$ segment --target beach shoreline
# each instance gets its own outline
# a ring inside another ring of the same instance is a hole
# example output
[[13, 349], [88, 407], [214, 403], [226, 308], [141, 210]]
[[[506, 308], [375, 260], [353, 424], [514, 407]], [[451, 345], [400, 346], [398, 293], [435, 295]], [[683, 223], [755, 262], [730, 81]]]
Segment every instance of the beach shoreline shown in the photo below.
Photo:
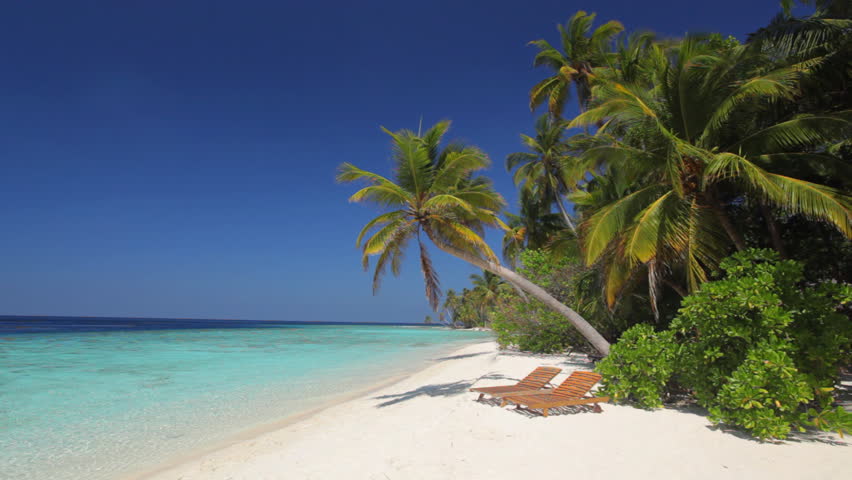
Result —
[[[571, 461], [572, 473], [589, 478], [610, 478], [628, 475], [634, 478], [660, 478], [660, 472], [670, 472], [669, 478], [800, 478], [804, 474], [836, 479], [852, 468], [852, 443], [831, 433], [795, 438], [779, 444], [761, 443], [712, 426], [704, 416], [695, 411], [668, 409], [649, 411], [607, 404], [602, 414], [578, 411], [573, 414], [555, 414], [547, 418], [499, 406], [494, 402], [477, 402], [469, 387], [511, 383], [538, 365], [556, 365], [563, 369], [556, 382], [575, 369], [592, 368], [582, 356], [534, 355], [498, 350], [494, 341], [464, 346], [410, 374], [401, 376], [261, 429], [245, 433], [229, 443], [126, 478], [152, 480], [322, 478], [476, 478], [507, 479], [526, 474], [547, 475], [560, 468], [567, 452], [580, 452], [582, 461]], [[536, 458], [550, 458], [541, 463]]]
[[[429, 359], [412, 364], [408, 370], [402, 373], [397, 373], [389, 377], [353, 390], [347, 391], [330, 398], [323, 399], [314, 407], [297, 411], [284, 417], [238, 431], [226, 438], [200, 448], [196, 448], [165, 459], [161, 462], [135, 469], [121, 475], [120, 480], [142, 480], [152, 478], [159, 478], [159, 474], [202, 458], [213, 453], [269, 433], [285, 429], [289, 426], [306, 420], [328, 409], [354, 400], [391, 386], [434, 365], [443, 357], [451, 356], [472, 346], [470, 344], [460, 348], [456, 345], [445, 349], [437, 354], [438, 359]], [[487, 344], [491, 342], [479, 342], [474, 344]]]

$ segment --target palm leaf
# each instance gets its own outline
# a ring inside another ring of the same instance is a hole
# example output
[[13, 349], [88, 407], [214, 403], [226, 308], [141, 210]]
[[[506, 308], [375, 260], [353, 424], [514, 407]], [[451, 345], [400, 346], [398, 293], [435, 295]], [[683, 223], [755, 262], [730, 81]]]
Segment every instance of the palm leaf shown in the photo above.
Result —
[[421, 269], [424, 277], [425, 291], [427, 299], [433, 311], [437, 311], [439, 306], [441, 293], [440, 284], [437, 273], [428, 254], [425, 244], [423, 242], [419, 242]]
[[411, 225], [415, 220], [409, 220], [404, 217], [391, 221], [377, 231], [363, 244], [362, 251], [365, 256], [369, 256], [377, 254], [383, 251], [388, 244], [394, 237], [397, 231]]
[[786, 211], [793, 214], [802, 214], [813, 219], [822, 220], [832, 224], [848, 238], [852, 238], [852, 199], [834, 189], [828, 187], [781, 175], [768, 173], [768, 177], [774, 182], [782, 193], [780, 198], [774, 199], [777, 206]]
[[616, 200], [598, 211], [582, 224], [581, 228], [585, 234], [585, 243], [586, 263], [590, 265], [595, 262], [615, 238], [625, 227], [628, 221], [638, 212], [644, 208], [645, 204], [661, 192], [662, 188], [657, 185], [650, 185]]
[[739, 151], [746, 155], [760, 155], [774, 153], [794, 152], [800, 149], [844, 138], [848, 138], [852, 125], [843, 112], [834, 115], [804, 116], [770, 126], [752, 134], [724, 149], [728, 151]]
[[397, 165], [396, 171], [397, 183], [402, 188], [413, 193], [415, 197], [419, 197], [429, 188], [433, 167], [432, 160], [429, 155], [429, 148], [425, 147], [421, 139], [409, 131], [404, 130], [397, 132], [392, 132], [382, 126], [382, 130], [393, 138], [392, 147], [394, 159]]
[[[402, 262], [404, 256], [404, 252], [408, 242], [416, 230], [416, 224], [410, 222], [410, 224], [393, 232], [387, 242], [384, 249], [377, 260], [372, 283], [373, 295], [377, 294], [380, 288], [382, 279], [386, 272], [389, 263], [394, 276], [399, 276]], [[368, 267], [368, 260], [369, 256], [366, 253], [363, 258], [363, 262], [365, 269]]]
[[360, 232], [356, 241], [356, 246], [360, 249], [363, 237], [371, 230], [375, 227], [399, 219], [407, 214], [407, 212], [403, 210], [395, 210], [397, 211], [388, 212], [375, 218], [366, 224]]

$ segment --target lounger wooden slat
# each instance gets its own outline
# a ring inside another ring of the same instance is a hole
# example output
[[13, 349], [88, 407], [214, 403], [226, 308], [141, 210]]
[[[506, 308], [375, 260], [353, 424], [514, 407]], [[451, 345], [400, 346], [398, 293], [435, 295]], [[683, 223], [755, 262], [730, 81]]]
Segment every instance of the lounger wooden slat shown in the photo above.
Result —
[[[471, 388], [470, 391], [480, 393], [477, 401], [481, 400], [485, 395], [501, 398], [507, 395], [516, 394], [524, 394], [539, 391], [553, 379], [557, 374], [561, 372], [561, 369], [556, 367], [538, 367], [523, 379], [514, 385], [509, 385], [489, 387], [481, 387]], [[544, 392], [551, 392], [554, 390], [547, 390]]]
[[509, 403], [516, 404], [519, 408], [524, 405], [529, 409], [542, 409], [543, 416], [547, 417], [549, 408], [591, 404], [595, 404], [594, 411], [599, 412], [603, 411], [598, 403], [604, 403], [609, 401], [609, 397], [586, 397], [586, 395], [597, 382], [601, 379], [601, 375], [593, 372], [574, 371], [559, 387], [550, 392], [525, 392], [521, 394], [507, 395], [503, 396], [503, 406]]

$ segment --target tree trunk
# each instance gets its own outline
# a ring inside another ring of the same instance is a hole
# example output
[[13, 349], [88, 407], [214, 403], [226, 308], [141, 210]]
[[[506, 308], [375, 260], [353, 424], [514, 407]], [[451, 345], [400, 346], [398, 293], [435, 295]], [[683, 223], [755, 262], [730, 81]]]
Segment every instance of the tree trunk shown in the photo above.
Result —
[[569, 321], [591, 345], [603, 355], [609, 355], [610, 343], [578, 313], [569, 307], [561, 303], [542, 288], [515, 272], [497, 263], [484, 260], [451, 246], [436, 242], [432, 239], [436, 246], [443, 251], [474, 265], [497, 275], [520, 288], [542, 302], [551, 309], [565, 316]]
[[558, 207], [565, 221], [573, 233], [577, 234], [575, 226], [568, 213], [563, 203], [562, 196], [559, 192], [556, 192], [556, 198]]
[[664, 278], [663, 281], [665, 284], [671, 288], [678, 294], [682, 297], [686, 297], [688, 294], [686, 290], [682, 287], [676, 283], [668, 279]]
[[721, 204], [715, 199], [710, 199], [710, 205], [717, 218], [728, 235], [735, 245], [738, 251], [744, 251], [747, 247], [743, 238], [738, 230], [737, 231]]
[[783, 244], [778, 226], [771, 209], [766, 205], [761, 203], [760, 206], [761, 212], [765, 220], [766, 225], [769, 232], [771, 241], [775, 249], [782, 258], [787, 258], [785, 248]]

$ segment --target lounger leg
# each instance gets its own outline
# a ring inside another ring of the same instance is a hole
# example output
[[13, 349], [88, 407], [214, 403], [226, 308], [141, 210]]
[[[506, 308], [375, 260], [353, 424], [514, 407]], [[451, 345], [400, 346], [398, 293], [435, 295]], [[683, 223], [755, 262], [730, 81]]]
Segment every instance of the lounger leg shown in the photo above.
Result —
[[602, 407], [598, 404], [595, 404], [593, 408], [593, 412], [596, 413], [602, 413], [603, 411]]
[[508, 401], [504, 399], [502, 399], [500, 407], [505, 407], [507, 405]]
[[543, 408], [542, 411], [543, 411], [543, 415], [544, 417], [548, 417], [548, 408]]
[[480, 394], [476, 401], [478, 402], [482, 400], [484, 396], [484, 393], [480, 393]]

